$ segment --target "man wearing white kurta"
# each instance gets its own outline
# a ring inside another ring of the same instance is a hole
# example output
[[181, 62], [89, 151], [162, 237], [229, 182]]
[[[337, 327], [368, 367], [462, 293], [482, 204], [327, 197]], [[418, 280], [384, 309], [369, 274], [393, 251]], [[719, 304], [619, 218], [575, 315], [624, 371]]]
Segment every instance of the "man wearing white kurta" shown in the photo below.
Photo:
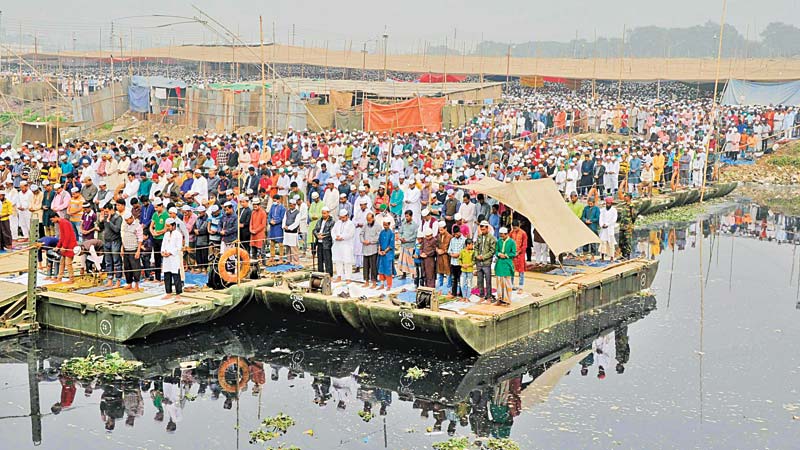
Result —
[[610, 197], [605, 198], [605, 208], [601, 208], [599, 220], [599, 232], [601, 260], [608, 256], [612, 261], [615, 256], [615, 230], [618, 216], [616, 208], [612, 205], [614, 200]]
[[352, 271], [352, 266], [354, 262], [354, 249], [355, 227], [352, 221], [349, 220], [349, 214], [347, 210], [343, 209], [339, 211], [339, 220], [334, 225], [331, 231], [331, 236], [333, 240], [332, 249], [332, 257], [334, 264], [334, 273], [336, 276], [335, 282], [344, 281], [349, 283]]
[[20, 190], [17, 194], [14, 204], [15, 214], [17, 218], [18, 225], [21, 230], [21, 238], [28, 239], [29, 235], [30, 227], [31, 213], [30, 209], [33, 202], [33, 192], [28, 187], [27, 181], [22, 181], [20, 184]]
[[176, 297], [183, 293], [183, 284], [181, 275], [182, 267], [182, 263], [181, 259], [183, 244], [183, 235], [177, 228], [175, 219], [170, 218], [166, 220], [166, 227], [167, 231], [164, 235], [162, 242], [161, 254], [162, 256], [162, 268], [166, 293], [168, 297], [172, 296], [172, 290], [174, 286]]
[[[360, 234], [361, 229], [365, 226], [367, 222], [366, 218], [370, 211], [368, 207], [368, 198], [357, 199], [356, 206], [353, 215], [353, 222], [356, 229], [356, 232]], [[354, 239], [354, 247], [355, 265], [357, 272], [363, 265], [363, 245], [360, 239]]]
[[409, 180], [408, 182], [408, 188], [404, 191], [403, 208], [403, 212], [410, 210], [413, 214], [412, 216], [414, 220], [420, 220], [421, 216], [421, 192], [413, 181]]
[[339, 209], [337, 208], [339, 201], [339, 192], [334, 183], [336, 183], [332, 177], [327, 180], [327, 186], [324, 192], [323, 198], [322, 200], [325, 206], [329, 208], [330, 211], [336, 211]]

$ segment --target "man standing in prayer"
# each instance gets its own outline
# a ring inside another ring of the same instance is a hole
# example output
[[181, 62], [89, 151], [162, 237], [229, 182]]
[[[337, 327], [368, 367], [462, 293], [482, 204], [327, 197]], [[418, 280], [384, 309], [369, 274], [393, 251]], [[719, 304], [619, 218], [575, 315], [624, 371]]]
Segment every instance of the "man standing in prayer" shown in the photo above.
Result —
[[408, 274], [415, 274], [414, 249], [417, 240], [418, 228], [418, 224], [413, 221], [413, 213], [410, 209], [404, 212], [404, 219], [400, 226], [399, 232], [400, 236], [401, 250], [399, 263], [402, 274], [401, 279], [406, 279]]
[[289, 207], [284, 216], [282, 224], [283, 232], [283, 244], [287, 254], [287, 262], [290, 264], [299, 264], [298, 241], [299, 225], [299, 210], [297, 209], [296, 202], [290, 201], [289, 203]]
[[368, 212], [365, 217], [365, 224], [358, 230], [363, 260], [363, 270], [364, 286], [368, 288], [371, 282], [373, 289], [377, 287], [378, 275], [378, 268], [377, 264], [378, 258], [378, 245], [381, 232], [383, 228], [375, 223], [375, 217], [373, 213]]
[[250, 257], [256, 259], [261, 259], [265, 257], [265, 247], [264, 242], [266, 234], [267, 218], [266, 212], [261, 206], [261, 199], [257, 197], [252, 201], [253, 207], [249, 227], [251, 242], [251, 250]]
[[[273, 197], [273, 202], [270, 208], [268, 216], [269, 229], [268, 236], [270, 251], [270, 256], [272, 260], [279, 260], [283, 259], [284, 252], [283, 245], [283, 230], [282, 225], [286, 210], [286, 209], [282, 203], [280, 195], [275, 194]], [[280, 256], [278, 255], [278, 251], [280, 252]]]
[[308, 214], [310, 221], [309, 228], [312, 232], [308, 235], [307, 239], [307, 243], [312, 245], [316, 241], [313, 230], [315, 229], [317, 223], [321, 217], [321, 210], [326, 205], [320, 200], [318, 192], [315, 191], [310, 194], [311, 202], [308, 207]]
[[511, 298], [514, 273], [514, 267], [513, 260], [517, 255], [516, 245], [513, 239], [508, 238], [508, 229], [502, 226], [499, 231], [500, 238], [497, 240], [495, 256], [497, 257], [495, 265], [495, 273], [497, 277], [498, 285], [497, 289], [498, 293], [497, 300], [493, 305], [498, 306], [507, 306], [511, 305]]
[[170, 218], [166, 220], [166, 228], [161, 249], [162, 261], [162, 269], [164, 277], [165, 290], [168, 297], [173, 297], [173, 287], [177, 298], [183, 293], [183, 283], [181, 275], [182, 265], [181, 259], [183, 244], [183, 234], [177, 229], [175, 219]]
[[520, 220], [513, 220], [512, 225], [512, 229], [509, 234], [509, 238], [513, 240], [515, 244], [517, 253], [515, 257], [513, 257], [513, 266], [515, 271], [519, 273], [518, 282], [518, 289], [521, 294], [524, 284], [524, 277], [526, 269], [526, 255], [525, 250], [528, 244], [528, 236], [526, 232], [520, 228]]
[[[492, 260], [495, 254], [496, 248], [496, 240], [493, 235], [489, 232], [489, 222], [484, 220], [479, 225], [479, 233], [475, 245], [475, 256], [478, 286], [479, 292], [481, 299], [478, 303], [491, 303], [492, 295], [492, 287], [491, 272]], [[469, 297], [469, 293], [462, 293], [464, 297]]]
[[632, 253], [634, 225], [638, 214], [633, 205], [629, 194], [624, 195], [624, 203], [622, 206], [622, 212], [619, 216], [619, 221], [620, 240], [619, 244], [621, 255], [623, 259], [629, 259]]
[[[615, 229], [618, 217], [617, 211], [613, 204], [613, 197], [606, 197], [605, 202], [605, 208], [600, 210], [599, 221], [599, 237], [601, 242], [600, 247], [601, 260], [604, 260], [607, 255], [612, 262], [615, 257]], [[628, 197], [629, 193], [625, 195]]]
[[330, 211], [325, 205], [321, 209], [321, 215], [312, 231], [315, 241], [314, 251], [317, 256], [317, 268], [318, 272], [324, 272], [333, 275], [332, 249], [333, 241], [331, 233], [334, 225], [334, 221], [330, 216]]
[[384, 218], [383, 223], [383, 228], [379, 234], [378, 245], [378, 275], [380, 279], [384, 284], [382, 288], [388, 290], [392, 290], [392, 285], [393, 277], [395, 273], [394, 269], [395, 251], [395, 234], [392, 228], [393, 222], [392, 218]]
[[331, 235], [333, 239], [332, 252], [332, 256], [334, 263], [334, 272], [336, 276], [335, 282], [345, 281], [345, 283], [349, 283], [352, 271], [352, 266], [354, 262], [354, 241], [356, 233], [354, 224], [349, 219], [349, 212], [345, 209], [339, 210], [339, 220], [334, 225], [331, 231]]
[[[366, 218], [368, 214], [371, 214], [368, 208], [368, 203], [367, 198], [357, 199], [357, 204], [353, 214], [353, 223], [356, 228], [356, 232], [360, 235], [367, 222]], [[354, 247], [355, 263], [355, 271], [358, 272], [363, 265], [363, 255], [364, 255], [362, 239], [355, 239]], [[367, 279], [366, 274], [363, 279]], [[377, 241], [377, 236], [376, 237], [375, 241]], [[375, 252], [376, 255], [377, 250]]]
[[436, 237], [437, 241], [436, 258], [436, 269], [438, 276], [438, 283], [440, 288], [446, 286], [446, 282], [452, 282], [452, 278], [450, 276], [450, 255], [448, 254], [448, 250], [452, 236], [447, 230], [445, 225], [445, 221], [439, 221], [439, 230]]
[[422, 259], [423, 269], [425, 282], [425, 286], [431, 288], [435, 288], [436, 278], [436, 270], [437, 242], [432, 230], [427, 228], [423, 233], [424, 236], [420, 252], [420, 256]]
[[[600, 209], [595, 204], [595, 200], [593, 197], [588, 199], [588, 205], [584, 208], [581, 219], [584, 223], [594, 234], [599, 236]], [[590, 256], [593, 262], [597, 252], [597, 243], [591, 243], [584, 246], [583, 251]]]
[[123, 271], [126, 281], [126, 289], [137, 291], [139, 290], [139, 282], [141, 278], [141, 266], [140, 259], [143, 240], [143, 231], [138, 219], [134, 217], [130, 211], [126, 211], [122, 216], [121, 237], [122, 244], [121, 253], [123, 265]]
[[[453, 297], [457, 297], [459, 293], [459, 288], [461, 284], [461, 276], [462, 268], [459, 259], [460, 254], [465, 245], [466, 238], [462, 235], [460, 226], [454, 225], [451, 227], [452, 233], [452, 237], [448, 245], [447, 254], [450, 266], [449, 268], [451, 288], [450, 295]], [[463, 293], [461, 297], [465, 297]]]

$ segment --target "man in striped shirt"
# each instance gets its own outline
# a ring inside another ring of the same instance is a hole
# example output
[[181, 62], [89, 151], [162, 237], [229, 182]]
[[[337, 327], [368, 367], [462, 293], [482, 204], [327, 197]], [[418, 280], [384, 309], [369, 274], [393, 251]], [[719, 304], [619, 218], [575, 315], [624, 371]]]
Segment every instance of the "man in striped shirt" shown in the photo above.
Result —
[[139, 282], [141, 278], [141, 249], [143, 241], [143, 230], [138, 220], [127, 210], [123, 215], [123, 221], [120, 233], [121, 234], [122, 246], [121, 254], [123, 259], [123, 271], [125, 275], [126, 283], [125, 289], [139, 290]]

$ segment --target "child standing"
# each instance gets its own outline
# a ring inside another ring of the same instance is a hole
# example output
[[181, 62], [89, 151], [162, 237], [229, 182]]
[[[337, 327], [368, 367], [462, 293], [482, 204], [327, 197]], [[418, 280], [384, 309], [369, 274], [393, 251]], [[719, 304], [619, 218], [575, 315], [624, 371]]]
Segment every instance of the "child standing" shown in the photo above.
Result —
[[474, 258], [475, 254], [474, 249], [474, 244], [472, 239], [466, 239], [464, 247], [459, 254], [458, 260], [461, 267], [461, 276], [460, 280], [462, 297], [461, 301], [468, 302], [471, 294], [473, 275], [475, 269]]

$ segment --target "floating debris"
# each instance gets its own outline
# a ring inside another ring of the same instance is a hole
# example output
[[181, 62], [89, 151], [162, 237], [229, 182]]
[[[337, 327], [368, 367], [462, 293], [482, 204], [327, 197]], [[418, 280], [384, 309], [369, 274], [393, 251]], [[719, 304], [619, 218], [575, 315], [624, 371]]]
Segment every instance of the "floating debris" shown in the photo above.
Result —
[[424, 377], [426, 374], [425, 370], [422, 369], [416, 366], [414, 366], [409, 368], [404, 376], [406, 378], [408, 378], [415, 381], [420, 379]]
[[62, 374], [73, 376], [80, 379], [87, 379], [99, 377], [106, 377], [113, 378], [130, 374], [141, 368], [142, 362], [126, 360], [120, 356], [117, 352], [107, 354], [103, 356], [92, 354], [93, 347], [90, 348], [86, 357], [77, 357], [66, 360], [61, 367]]

